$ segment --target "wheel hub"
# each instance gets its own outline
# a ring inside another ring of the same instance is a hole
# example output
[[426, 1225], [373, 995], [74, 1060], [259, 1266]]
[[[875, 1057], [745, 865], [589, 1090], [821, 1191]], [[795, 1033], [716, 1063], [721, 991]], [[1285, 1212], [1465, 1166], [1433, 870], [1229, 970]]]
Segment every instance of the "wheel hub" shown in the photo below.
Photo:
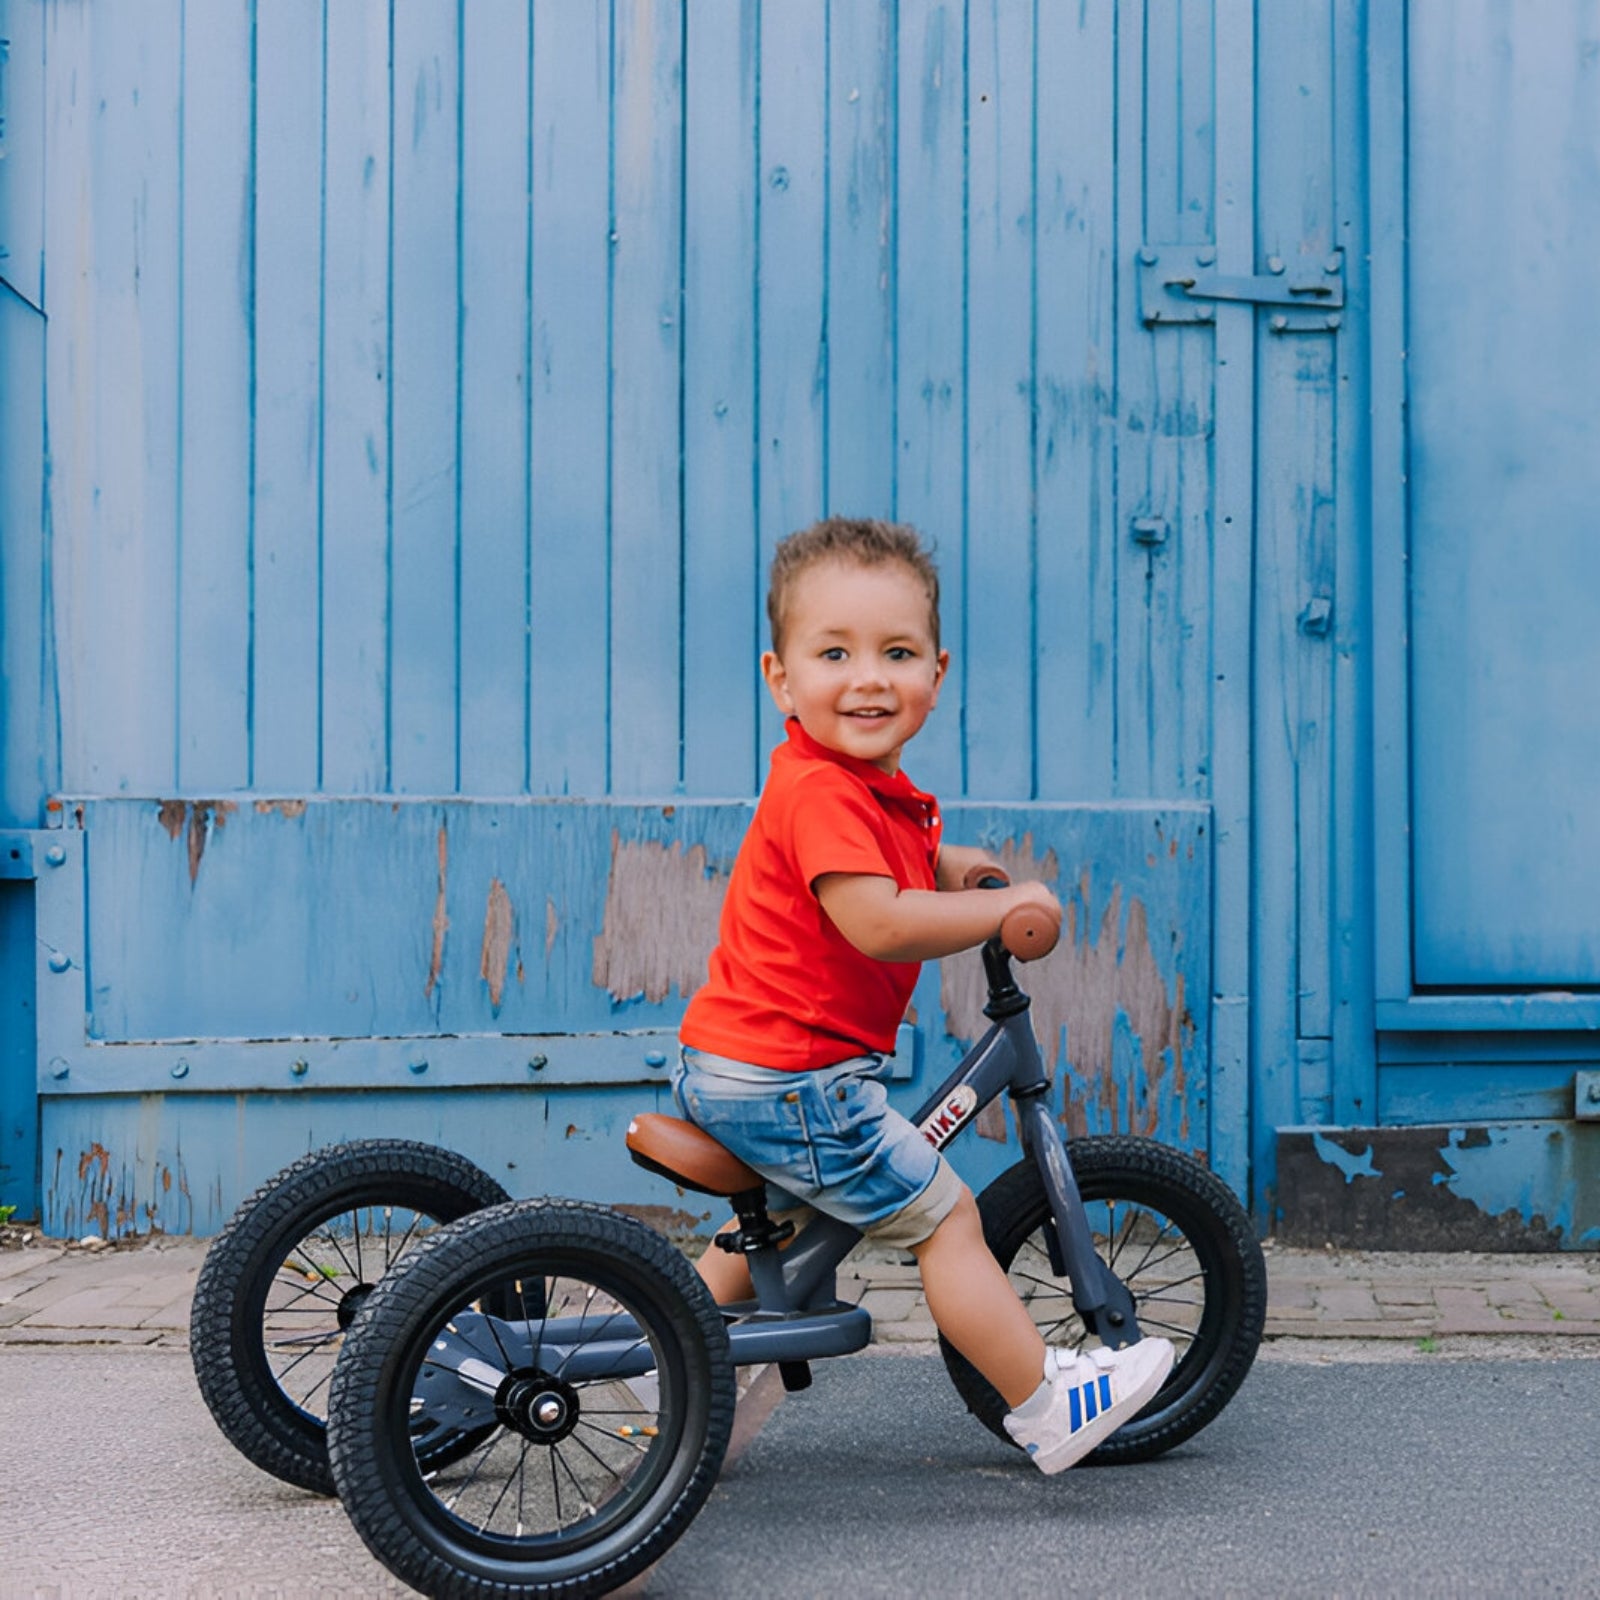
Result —
[[580, 1396], [572, 1385], [535, 1369], [523, 1369], [506, 1375], [495, 1397], [495, 1413], [503, 1425], [535, 1443], [552, 1445], [567, 1437], [577, 1426], [581, 1412]]
[[373, 1291], [374, 1285], [363, 1281], [344, 1293], [336, 1309], [336, 1318], [341, 1331], [348, 1330], [367, 1299]]

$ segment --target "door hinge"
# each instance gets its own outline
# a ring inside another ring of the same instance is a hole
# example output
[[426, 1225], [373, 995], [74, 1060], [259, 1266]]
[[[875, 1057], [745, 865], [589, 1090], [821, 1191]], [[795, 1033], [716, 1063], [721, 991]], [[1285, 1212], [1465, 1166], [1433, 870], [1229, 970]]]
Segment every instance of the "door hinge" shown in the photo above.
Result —
[[1146, 244], [1138, 252], [1140, 311], [1145, 327], [1214, 323], [1216, 301], [1274, 307], [1267, 324], [1273, 333], [1327, 332], [1340, 327], [1344, 302], [1343, 251], [1332, 252], [1319, 265], [1298, 264], [1292, 274], [1281, 257], [1268, 257], [1266, 275], [1225, 276], [1215, 271], [1216, 249], [1211, 246]]

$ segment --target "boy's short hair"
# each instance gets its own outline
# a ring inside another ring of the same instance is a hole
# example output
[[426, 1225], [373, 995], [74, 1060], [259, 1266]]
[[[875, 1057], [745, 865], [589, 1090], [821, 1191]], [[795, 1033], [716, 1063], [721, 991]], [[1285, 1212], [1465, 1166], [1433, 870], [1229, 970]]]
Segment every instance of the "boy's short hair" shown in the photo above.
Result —
[[872, 519], [831, 516], [786, 537], [777, 546], [771, 566], [767, 606], [773, 649], [781, 655], [786, 603], [797, 577], [806, 569], [825, 560], [850, 560], [867, 567], [899, 562], [924, 585], [929, 603], [931, 630], [935, 650], [940, 642], [938, 567], [915, 527]]

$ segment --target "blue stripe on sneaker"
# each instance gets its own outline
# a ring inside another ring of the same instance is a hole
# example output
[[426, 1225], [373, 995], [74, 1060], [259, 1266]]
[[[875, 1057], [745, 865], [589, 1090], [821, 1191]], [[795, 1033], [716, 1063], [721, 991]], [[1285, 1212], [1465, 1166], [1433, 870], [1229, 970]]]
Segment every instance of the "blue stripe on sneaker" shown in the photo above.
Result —
[[1101, 1376], [1099, 1380], [1101, 1409], [1106, 1410], [1113, 1405], [1109, 1373]]
[[1073, 1433], [1079, 1431], [1083, 1425], [1082, 1405], [1078, 1388], [1074, 1387], [1069, 1392], [1070, 1428]]
[[1097, 1402], [1097, 1384], [1092, 1380], [1082, 1385], [1082, 1391], [1087, 1418], [1093, 1420], [1099, 1413], [1100, 1408]]

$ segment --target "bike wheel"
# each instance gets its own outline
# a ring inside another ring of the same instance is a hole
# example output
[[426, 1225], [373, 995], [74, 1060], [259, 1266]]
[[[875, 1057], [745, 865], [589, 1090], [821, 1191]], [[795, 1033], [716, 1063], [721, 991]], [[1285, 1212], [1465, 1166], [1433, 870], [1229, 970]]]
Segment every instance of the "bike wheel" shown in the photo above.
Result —
[[[377, 1282], [434, 1227], [508, 1198], [497, 1182], [461, 1156], [410, 1140], [364, 1140], [329, 1147], [294, 1162], [245, 1200], [209, 1249], [196, 1284], [190, 1323], [191, 1356], [202, 1397], [225, 1436], [255, 1465], [285, 1481], [322, 1494], [335, 1493], [326, 1450], [326, 1393], [345, 1332]], [[438, 1438], [441, 1451], [464, 1448], [470, 1440]]]
[[[735, 1382], [726, 1329], [709, 1292], [681, 1254], [644, 1226], [605, 1208], [574, 1202], [522, 1202], [501, 1206], [441, 1230], [375, 1291], [336, 1368], [330, 1401], [329, 1456], [344, 1507], [367, 1546], [395, 1575], [433, 1597], [577, 1596], [606, 1593], [660, 1557], [698, 1512], [720, 1469], [734, 1416]], [[493, 1429], [480, 1448], [452, 1467], [433, 1471], [417, 1454], [409, 1422], [418, 1408], [465, 1428]], [[508, 1298], [514, 1309], [495, 1317], [474, 1308]]]
[[[1257, 1352], [1265, 1316], [1267, 1284], [1264, 1258], [1248, 1218], [1228, 1187], [1189, 1156], [1154, 1142], [1132, 1137], [1099, 1137], [1071, 1141], [1068, 1150], [1099, 1255], [1132, 1293], [1141, 1332], [1170, 1338], [1177, 1352], [1173, 1370], [1148, 1407], [1084, 1459], [1091, 1463], [1129, 1462], [1154, 1458], [1191, 1436], [1216, 1417], [1241, 1384]], [[977, 1197], [987, 1242], [1050, 1345], [1079, 1349], [1090, 1337], [1072, 1305], [1070, 1284], [1053, 1274], [1043, 1231], [1050, 1208], [1034, 1163], [1025, 1160], [1003, 1173]], [[1003, 1427], [1006, 1403], [966, 1360], [941, 1340], [947, 1370], [968, 1408], [1000, 1439], [1011, 1442]]]

